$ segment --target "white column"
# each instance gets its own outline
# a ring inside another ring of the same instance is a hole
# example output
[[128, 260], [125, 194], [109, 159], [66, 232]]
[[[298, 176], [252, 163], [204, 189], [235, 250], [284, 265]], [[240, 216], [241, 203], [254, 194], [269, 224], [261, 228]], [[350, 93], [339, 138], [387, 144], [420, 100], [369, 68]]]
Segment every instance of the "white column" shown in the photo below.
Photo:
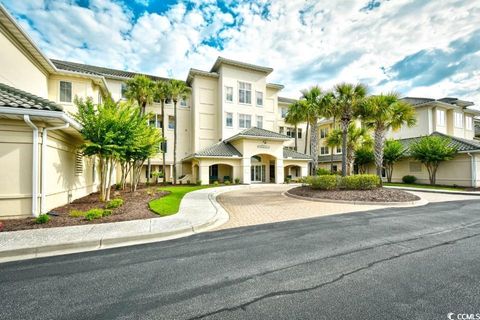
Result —
[[209, 166], [203, 166], [199, 165], [199, 179], [201, 180], [201, 184], [204, 185], [208, 185], [209, 183]]
[[283, 159], [276, 159], [275, 164], [275, 170], [276, 168], [275, 177], [275, 182], [276, 184], [280, 184], [284, 182], [284, 168]]
[[305, 163], [301, 165], [301, 177], [305, 177], [308, 176], [308, 162], [305, 162]]
[[251, 159], [249, 158], [244, 158], [243, 157], [241, 166], [242, 168], [242, 183], [245, 184], [250, 184], [251, 182]]

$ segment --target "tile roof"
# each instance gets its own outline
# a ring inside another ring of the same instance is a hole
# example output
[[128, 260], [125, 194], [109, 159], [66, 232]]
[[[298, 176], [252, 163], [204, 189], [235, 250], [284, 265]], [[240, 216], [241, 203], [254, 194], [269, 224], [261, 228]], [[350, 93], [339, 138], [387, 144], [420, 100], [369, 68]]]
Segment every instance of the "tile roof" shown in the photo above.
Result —
[[306, 160], [311, 160], [311, 157], [308, 155], [301, 153], [289, 148], [284, 148], [283, 151], [283, 158], [286, 159], [288, 158]]
[[287, 140], [291, 139], [291, 138], [283, 134], [268, 130], [256, 127], [253, 127], [246, 129], [235, 135], [227, 139], [226, 140], [226, 141], [230, 141], [238, 138], [245, 137], [265, 138], [270, 139], [282, 139]]
[[230, 143], [220, 142], [216, 144], [199, 151], [199, 152], [193, 154], [193, 156], [202, 157], [242, 157], [242, 154], [233, 146]]
[[[480, 142], [474, 140], [470, 140], [456, 137], [447, 135], [439, 132], [434, 132], [430, 135], [435, 136], [445, 137], [451, 139], [449, 146], [456, 147], [459, 152], [480, 151]], [[399, 139], [398, 141], [407, 149], [414, 143], [419, 141], [423, 137], [415, 137], [413, 138]], [[408, 155], [408, 150], [407, 153]]]
[[[51, 59], [52, 63], [58, 68], [56, 69], [79, 73], [92, 75], [101, 76], [108, 78], [132, 78], [136, 75], [142, 74], [144, 73], [138, 73], [121, 70], [102, 67], [83, 64], [72, 62]], [[166, 78], [160, 77], [152, 75], [145, 75], [155, 81], [162, 80], [169, 80]]]
[[0, 83], [0, 107], [9, 107], [18, 108], [33, 109], [51, 111], [63, 111], [63, 107], [51, 101], [37, 96], [16, 88]]

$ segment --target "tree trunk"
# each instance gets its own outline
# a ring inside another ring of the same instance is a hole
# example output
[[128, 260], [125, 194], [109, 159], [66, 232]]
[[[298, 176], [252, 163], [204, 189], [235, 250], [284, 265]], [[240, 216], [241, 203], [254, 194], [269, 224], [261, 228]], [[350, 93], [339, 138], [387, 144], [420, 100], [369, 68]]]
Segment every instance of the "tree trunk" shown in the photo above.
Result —
[[295, 125], [295, 143], [294, 148], [296, 152], [298, 148], [297, 149], [298, 143], [298, 126], [296, 122]]
[[307, 122], [305, 136], [305, 141], [304, 154], [307, 154], [308, 137], [309, 133], [309, 122]]
[[318, 121], [316, 117], [312, 122], [310, 128], [311, 126], [310, 132], [311, 130], [310, 146], [312, 161], [312, 175], [316, 175], [317, 174], [318, 162]]
[[385, 130], [382, 128], [376, 128], [376, 129], [374, 133], [374, 152], [376, 171], [377, 176], [381, 179], [379, 180], [382, 181], [382, 176], [383, 160], [384, 150]]
[[342, 118], [342, 176], [346, 176], [347, 174], [347, 142], [348, 132], [349, 120], [343, 120]]
[[[161, 103], [161, 107], [162, 129], [162, 142], [163, 146], [166, 146], [165, 133], [165, 113], [164, 111], [165, 99], [162, 99]], [[163, 181], [163, 185], [166, 185], [166, 150], [162, 150], [162, 162], [163, 178], [162, 183]]]
[[178, 102], [175, 98], [174, 103], [174, 142], [173, 161], [173, 184], [176, 185], [177, 181], [176, 163], [177, 149], [177, 102]]
[[[331, 151], [330, 158], [330, 169], [331, 173], [334, 173], [333, 166], [334, 161], [333, 160], [334, 155], [334, 151], [336, 148], [336, 146], [334, 146]], [[336, 130], [335, 129], [335, 124], [336, 120], [334, 115], [333, 120], [332, 127], [332, 131]]]
[[147, 163], [147, 184], [150, 184], [151, 168], [151, 160], [152, 159], [148, 158]]
[[385, 167], [387, 178], [387, 182], [390, 183], [391, 183], [392, 179], [393, 171], [393, 163], [391, 164], [386, 164]]
[[102, 155], [101, 157], [100, 155], [100, 201], [104, 202], [105, 200], [105, 160]]

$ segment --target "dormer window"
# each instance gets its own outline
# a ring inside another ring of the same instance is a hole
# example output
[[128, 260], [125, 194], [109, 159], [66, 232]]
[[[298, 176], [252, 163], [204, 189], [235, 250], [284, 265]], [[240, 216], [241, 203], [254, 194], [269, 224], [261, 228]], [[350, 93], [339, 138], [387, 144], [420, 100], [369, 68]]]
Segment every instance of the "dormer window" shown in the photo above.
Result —
[[239, 82], [239, 103], [247, 104], [251, 104], [251, 99], [252, 93], [251, 89], [252, 87], [250, 83], [243, 82]]

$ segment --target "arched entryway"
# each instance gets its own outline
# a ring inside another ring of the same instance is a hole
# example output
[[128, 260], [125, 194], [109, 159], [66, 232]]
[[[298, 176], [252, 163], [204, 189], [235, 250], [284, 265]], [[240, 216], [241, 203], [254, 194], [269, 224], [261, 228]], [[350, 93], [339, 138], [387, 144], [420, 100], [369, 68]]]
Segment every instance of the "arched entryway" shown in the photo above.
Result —
[[285, 179], [286, 179], [294, 180], [301, 177], [302, 175], [302, 171], [300, 166], [298, 165], [289, 165], [284, 168], [284, 175]]
[[250, 162], [250, 183], [258, 183], [275, 182], [275, 160], [276, 158], [270, 155], [266, 154], [258, 154], [251, 157]]
[[220, 163], [218, 164], [214, 164], [209, 166], [209, 183], [213, 183], [216, 181], [223, 183], [227, 181], [233, 182], [233, 167], [230, 165]]

